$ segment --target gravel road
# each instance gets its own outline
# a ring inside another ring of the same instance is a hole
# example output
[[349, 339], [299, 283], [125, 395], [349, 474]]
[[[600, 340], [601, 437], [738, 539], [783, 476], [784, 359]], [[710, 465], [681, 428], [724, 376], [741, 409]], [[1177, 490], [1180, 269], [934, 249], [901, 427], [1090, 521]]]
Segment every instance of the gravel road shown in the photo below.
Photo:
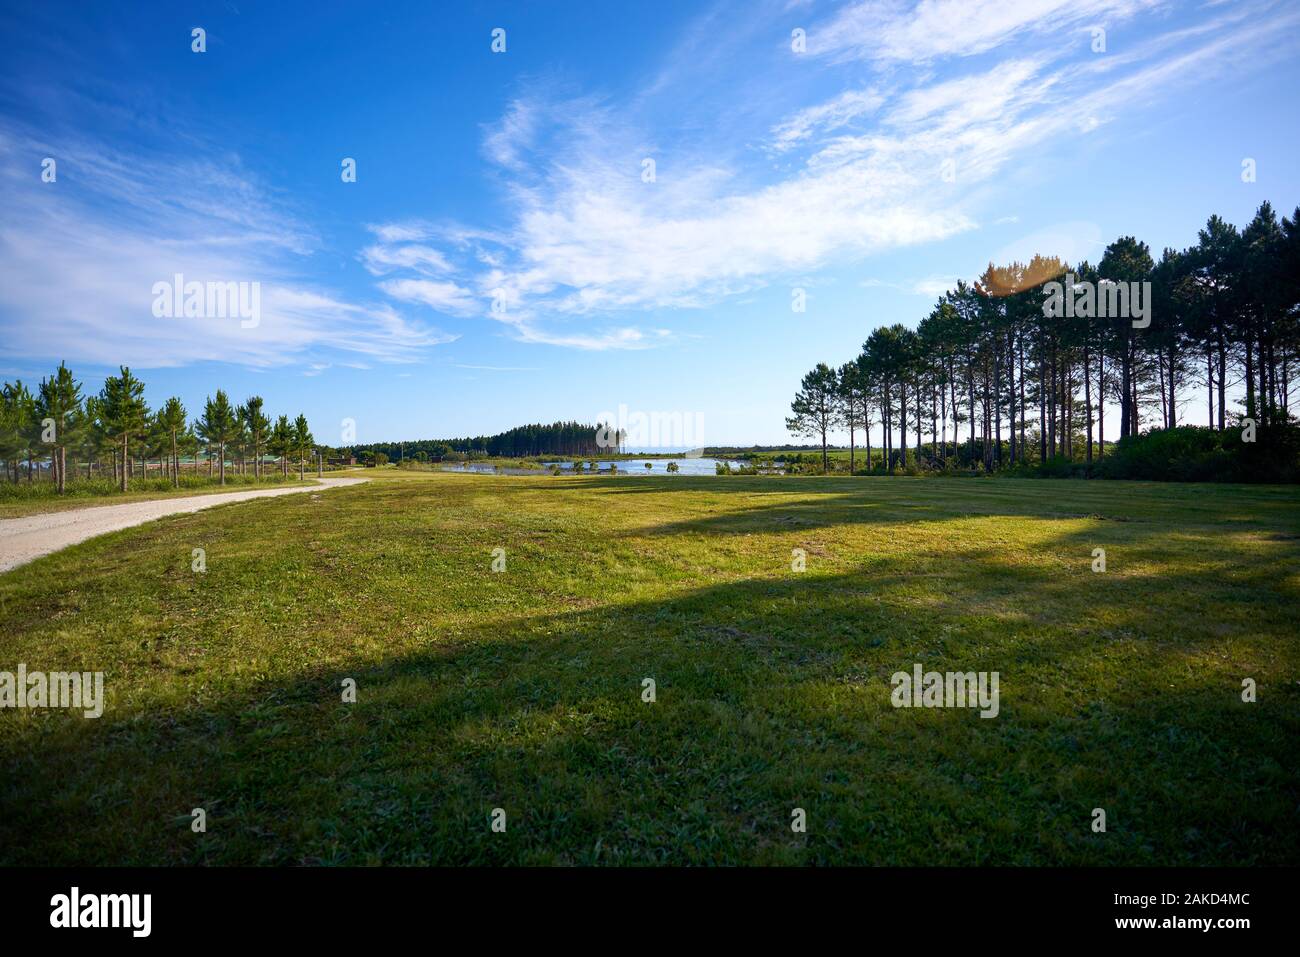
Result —
[[366, 482], [361, 478], [318, 478], [315, 485], [284, 488], [237, 491], [66, 510], [0, 521], [0, 573], [61, 549], [100, 535], [149, 522], [169, 515], [195, 512], [227, 503], [349, 486]]

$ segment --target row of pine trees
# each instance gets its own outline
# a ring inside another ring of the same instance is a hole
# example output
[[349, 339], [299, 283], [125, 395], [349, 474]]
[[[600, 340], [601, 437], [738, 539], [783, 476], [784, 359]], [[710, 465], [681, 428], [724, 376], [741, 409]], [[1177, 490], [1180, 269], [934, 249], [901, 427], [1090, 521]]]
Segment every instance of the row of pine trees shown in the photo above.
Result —
[[[1243, 417], [1264, 425], [1288, 423], [1293, 370], [1300, 347], [1300, 208], [1280, 221], [1267, 201], [1243, 230], [1213, 215], [1191, 248], [1165, 249], [1156, 261], [1147, 244], [1126, 236], [1107, 246], [1099, 262], [1070, 266], [1056, 258], [1037, 256], [1029, 263], [989, 267], [975, 284], [958, 283], [913, 330], [899, 324], [876, 328], [857, 357], [836, 369], [822, 363], [804, 377], [786, 424], [792, 433], [821, 439], [825, 467], [827, 434], [847, 430], [852, 451], [857, 431], [869, 431], [880, 424], [886, 463], [907, 462], [909, 431], [918, 455], [928, 434], [931, 463], [942, 468], [953, 455], [961, 467], [993, 470], [1058, 457], [1091, 464], [1105, 452], [1108, 405], [1119, 412], [1112, 437], [1136, 436], [1142, 427], [1177, 428], [1195, 389], [1204, 389], [1208, 424], [1221, 430]], [[1150, 326], [1136, 329], [1128, 317], [1045, 316], [1045, 283], [1060, 280], [1069, 271], [1078, 283], [1151, 283]], [[1230, 408], [1229, 396], [1235, 393], [1241, 410]]]
[[282, 475], [287, 476], [291, 460], [296, 457], [300, 479], [304, 475], [306, 461], [315, 453], [315, 442], [305, 417], [280, 415], [274, 422], [264, 413], [264, 400], [257, 395], [236, 406], [221, 389], [206, 400], [202, 414], [192, 421], [180, 398], [170, 397], [155, 411], [144, 400], [144, 383], [126, 367], [106, 379], [99, 394], [83, 396], [82, 385], [62, 362], [53, 375], [41, 380], [34, 394], [21, 380], [5, 384], [0, 392], [0, 457], [11, 482], [19, 482], [24, 470], [29, 483], [43, 467], [61, 495], [70, 477], [84, 474], [87, 480], [110, 469], [121, 492], [137, 470], [147, 476], [150, 462], [157, 461], [160, 474], [179, 486], [183, 457], [192, 457], [195, 473], [199, 469], [197, 453], [206, 451], [208, 472], [224, 486], [228, 463], [234, 463], [243, 475], [250, 467], [255, 478], [263, 477], [265, 455], [276, 457]]

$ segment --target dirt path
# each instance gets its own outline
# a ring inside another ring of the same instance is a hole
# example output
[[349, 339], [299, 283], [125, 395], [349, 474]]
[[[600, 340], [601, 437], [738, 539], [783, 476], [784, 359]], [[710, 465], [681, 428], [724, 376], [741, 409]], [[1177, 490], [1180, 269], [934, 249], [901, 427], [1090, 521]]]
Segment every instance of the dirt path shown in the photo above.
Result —
[[227, 503], [349, 486], [366, 482], [364, 478], [318, 478], [315, 485], [209, 494], [66, 510], [0, 521], [0, 573], [61, 549], [99, 535], [143, 524], [169, 515], [195, 512]]

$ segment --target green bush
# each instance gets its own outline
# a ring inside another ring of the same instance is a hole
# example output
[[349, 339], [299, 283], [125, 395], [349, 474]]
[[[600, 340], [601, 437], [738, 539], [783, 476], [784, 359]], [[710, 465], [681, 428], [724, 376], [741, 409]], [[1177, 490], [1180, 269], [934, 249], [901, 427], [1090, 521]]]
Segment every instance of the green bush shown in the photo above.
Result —
[[1098, 474], [1107, 478], [1162, 481], [1287, 483], [1300, 481], [1300, 427], [1293, 423], [1256, 427], [1254, 442], [1243, 442], [1243, 427], [1235, 425], [1223, 430], [1194, 426], [1152, 431], [1122, 439], [1108, 450], [1097, 469]]
[[1045, 462], [1036, 467], [1036, 473], [1038, 477], [1047, 478], [1075, 478], [1084, 477], [1086, 470], [1086, 463], [1077, 462], [1065, 456], [1057, 455], [1051, 457]]

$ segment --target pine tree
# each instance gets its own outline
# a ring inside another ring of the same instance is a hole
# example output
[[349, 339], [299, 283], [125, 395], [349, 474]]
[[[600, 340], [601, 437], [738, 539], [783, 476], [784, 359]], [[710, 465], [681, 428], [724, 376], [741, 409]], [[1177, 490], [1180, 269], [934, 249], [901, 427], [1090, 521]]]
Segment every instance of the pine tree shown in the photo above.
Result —
[[218, 451], [219, 467], [219, 484], [225, 485], [225, 450], [228, 443], [237, 432], [238, 426], [234, 412], [227, 395], [223, 390], [217, 390], [215, 398], [210, 398], [206, 401], [203, 415], [196, 425], [197, 434], [211, 447], [215, 445]]
[[124, 493], [127, 489], [131, 441], [141, 436], [145, 430], [148, 408], [143, 398], [144, 384], [133, 376], [128, 367], [121, 366], [119, 375], [106, 378], [100, 397], [101, 416], [106, 432], [114, 438], [116, 446], [121, 455], [119, 478], [119, 489]]
[[802, 378], [800, 389], [791, 404], [792, 416], [786, 419], [787, 429], [794, 434], [820, 438], [822, 449], [823, 472], [828, 472], [827, 435], [839, 422], [837, 398], [839, 391], [836, 372], [824, 363], [820, 363]]

